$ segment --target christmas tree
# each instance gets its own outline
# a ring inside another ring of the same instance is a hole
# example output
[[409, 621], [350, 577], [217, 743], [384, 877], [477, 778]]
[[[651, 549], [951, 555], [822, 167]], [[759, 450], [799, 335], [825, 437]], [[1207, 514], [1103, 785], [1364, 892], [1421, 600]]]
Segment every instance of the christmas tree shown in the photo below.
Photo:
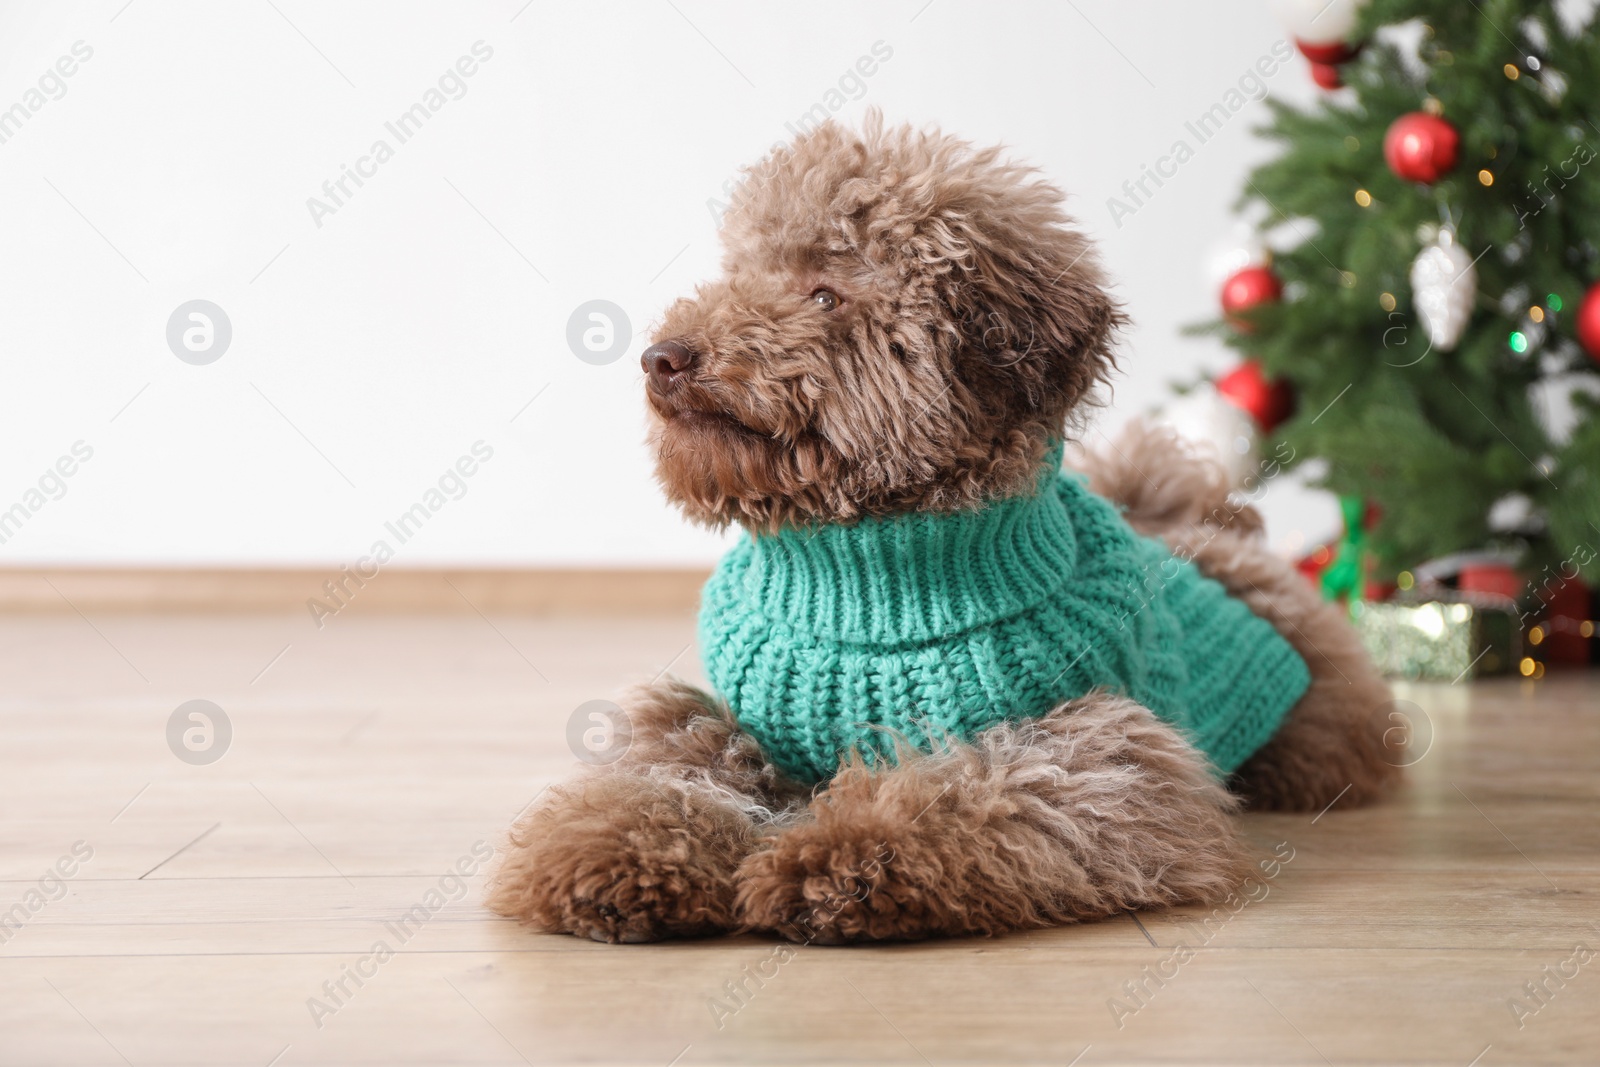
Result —
[[1557, 569], [1600, 579], [1600, 217], [1600, 45], [1563, 4], [1530, 0], [1309, 0], [1287, 15], [1317, 81], [1330, 91], [1309, 111], [1271, 102], [1273, 121], [1261, 131], [1284, 151], [1250, 176], [1238, 205], [1288, 250], [1232, 279], [1223, 296], [1228, 320], [1210, 326], [1248, 359], [1229, 384], [1252, 384], [1264, 403], [1290, 392], [1297, 402], [1263, 446], [1289, 445], [1296, 465], [1317, 461], [1315, 481], [1366, 512], [1372, 575], [1381, 581], [1448, 553], [1494, 548], [1515, 551], [1524, 575]]

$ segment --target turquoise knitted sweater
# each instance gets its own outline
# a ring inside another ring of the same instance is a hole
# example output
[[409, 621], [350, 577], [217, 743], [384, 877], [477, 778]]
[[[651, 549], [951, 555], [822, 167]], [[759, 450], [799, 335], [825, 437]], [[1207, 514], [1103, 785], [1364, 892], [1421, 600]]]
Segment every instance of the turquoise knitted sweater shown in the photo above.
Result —
[[1059, 473], [1058, 449], [1034, 492], [959, 513], [914, 513], [743, 537], [723, 559], [703, 591], [698, 636], [707, 673], [742, 725], [780, 769], [806, 783], [826, 781], [853, 747], [870, 761], [892, 756], [896, 734], [925, 750], [946, 736], [966, 740], [998, 722], [1031, 719], [1098, 687], [1130, 696], [1187, 735], [1221, 773], [1231, 772], [1266, 742], [1309, 684], [1307, 665], [1271, 625], [1155, 540], [1136, 535], [1109, 502], [1091, 493], [1077, 477]]

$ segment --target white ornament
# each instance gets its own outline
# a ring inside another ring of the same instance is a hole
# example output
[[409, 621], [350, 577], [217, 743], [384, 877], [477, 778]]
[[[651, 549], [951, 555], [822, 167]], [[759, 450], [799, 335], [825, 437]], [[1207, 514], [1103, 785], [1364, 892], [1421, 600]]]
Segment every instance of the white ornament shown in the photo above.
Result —
[[1347, 40], [1353, 31], [1365, 0], [1274, 0], [1273, 7], [1276, 15], [1296, 40], [1315, 45], [1330, 44]]
[[1231, 486], [1239, 487], [1247, 476], [1257, 471], [1257, 429], [1249, 415], [1219, 395], [1212, 383], [1206, 382], [1168, 402], [1155, 416], [1155, 421], [1171, 427], [1195, 450], [1220, 462], [1227, 471]]
[[1532, 502], [1525, 494], [1513, 493], [1502, 497], [1493, 504], [1487, 518], [1487, 523], [1491, 531], [1498, 533], [1515, 533], [1527, 527], [1534, 514]]
[[1414, 305], [1433, 347], [1442, 351], [1452, 350], [1460, 341], [1470, 316], [1476, 296], [1477, 282], [1473, 259], [1457, 241], [1452, 227], [1442, 227], [1435, 243], [1423, 249], [1413, 262], [1410, 273]]

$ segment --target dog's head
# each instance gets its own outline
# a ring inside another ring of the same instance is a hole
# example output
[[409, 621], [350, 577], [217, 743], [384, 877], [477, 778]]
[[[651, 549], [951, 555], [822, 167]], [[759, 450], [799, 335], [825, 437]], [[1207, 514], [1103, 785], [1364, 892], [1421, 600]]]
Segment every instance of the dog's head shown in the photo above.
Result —
[[1025, 169], [949, 136], [904, 127], [886, 131], [873, 115], [860, 135], [827, 123], [748, 170], [724, 220], [723, 277], [670, 306], [643, 357], [659, 477], [667, 493], [692, 518], [715, 526], [735, 521], [757, 530], [913, 510], [956, 510], [1023, 490], [1036, 476], [1051, 438], [1062, 435], [1069, 412], [1112, 368], [1111, 339], [1124, 317], [1107, 294], [1087, 239], [1067, 227], [1059, 192]]

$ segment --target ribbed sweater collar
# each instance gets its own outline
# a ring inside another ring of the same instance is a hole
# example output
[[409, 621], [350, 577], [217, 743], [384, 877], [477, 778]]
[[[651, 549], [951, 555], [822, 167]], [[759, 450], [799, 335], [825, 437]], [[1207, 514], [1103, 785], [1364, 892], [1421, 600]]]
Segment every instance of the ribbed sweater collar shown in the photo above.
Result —
[[748, 603], [769, 620], [787, 623], [822, 638], [852, 644], [899, 645], [945, 638], [1016, 615], [1044, 601], [1070, 577], [1078, 551], [1071, 518], [1059, 494], [1054, 491], [1062, 452], [1057, 444], [1031, 493], [989, 502], [980, 508], [948, 513], [920, 512], [785, 530], [753, 537], [742, 583]]

